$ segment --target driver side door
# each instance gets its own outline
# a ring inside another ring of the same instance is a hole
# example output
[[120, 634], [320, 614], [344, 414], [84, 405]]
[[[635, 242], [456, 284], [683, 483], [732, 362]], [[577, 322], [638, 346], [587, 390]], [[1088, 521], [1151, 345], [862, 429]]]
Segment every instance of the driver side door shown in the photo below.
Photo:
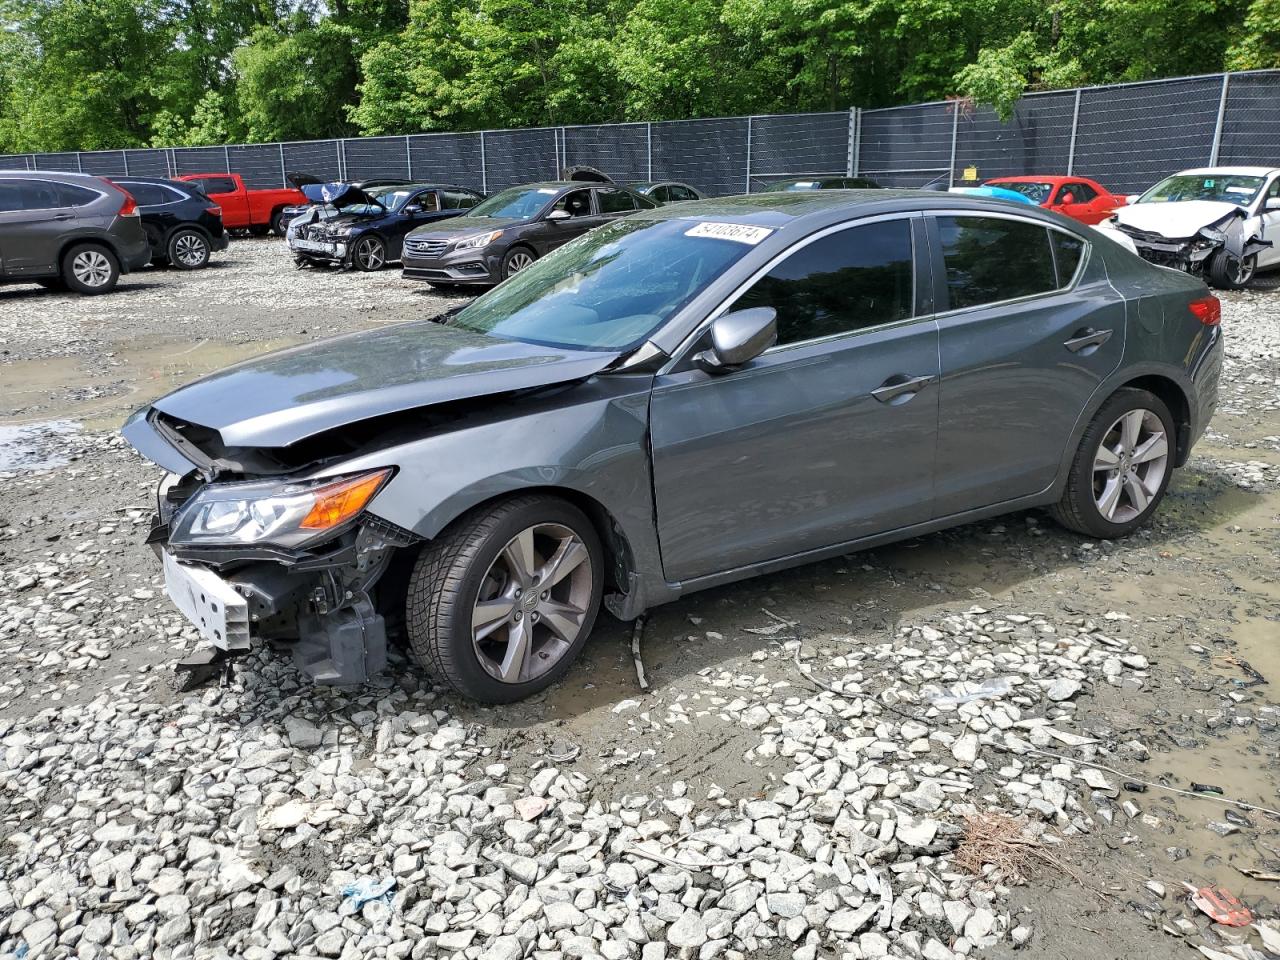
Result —
[[767, 306], [777, 310], [779, 342], [750, 363], [730, 372], [714, 374], [699, 369], [690, 359], [707, 345], [705, 331], [669, 370], [656, 377], [651, 397], [650, 422], [656, 514], [665, 575], [671, 581], [690, 581], [810, 552], [931, 519], [938, 416], [938, 335], [927, 282], [917, 280], [915, 249], [928, 249], [920, 217], [896, 216], [832, 228], [790, 249], [730, 299], [728, 310]]
[[[584, 187], [569, 191], [559, 198], [523, 236], [526, 242], [532, 242], [539, 257], [576, 238], [601, 222], [597, 214], [591, 188]], [[568, 213], [569, 217], [558, 219], [550, 216], [554, 212]]]

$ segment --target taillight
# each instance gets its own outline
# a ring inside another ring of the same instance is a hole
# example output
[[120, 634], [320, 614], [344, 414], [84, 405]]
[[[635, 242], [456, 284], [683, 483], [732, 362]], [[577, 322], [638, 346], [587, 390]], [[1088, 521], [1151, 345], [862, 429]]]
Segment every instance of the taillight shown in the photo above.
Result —
[[1221, 304], [1219, 299], [1211, 294], [1190, 302], [1189, 307], [1190, 311], [1206, 326], [1218, 326], [1221, 321]]
[[122, 206], [118, 212], [118, 216], [139, 216], [138, 206], [135, 199], [129, 192], [109, 178], [101, 178], [104, 182], [108, 183], [123, 194], [125, 199]]
[[205, 207], [205, 212], [220, 218], [223, 212], [221, 207], [216, 205]]

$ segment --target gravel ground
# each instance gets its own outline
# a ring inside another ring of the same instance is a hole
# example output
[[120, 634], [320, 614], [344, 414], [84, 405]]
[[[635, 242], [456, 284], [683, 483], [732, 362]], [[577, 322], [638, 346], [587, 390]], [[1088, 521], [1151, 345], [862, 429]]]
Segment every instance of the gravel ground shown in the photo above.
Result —
[[[286, 658], [262, 649], [225, 686], [178, 694], [170, 665], [198, 643], [164, 598], [154, 557], [142, 544], [156, 473], [111, 432], [126, 413], [173, 384], [266, 347], [431, 314], [458, 302], [387, 274], [296, 273], [278, 243], [243, 240], [206, 273], [140, 272], [113, 297], [80, 300], [23, 287], [0, 290], [0, 646], [9, 666], [0, 676], [0, 957], [337, 957], [596, 958], [880, 958], [1165, 956], [1257, 958], [1277, 949], [1280, 824], [1280, 806], [1280, 711], [1267, 681], [1280, 682], [1280, 290], [1266, 288], [1223, 297], [1228, 356], [1221, 413], [1149, 528], [1119, 544], [1066, 534], [1039, 512], [1019, 514], [693, 596], [652, 612], [643, 637], [650, 692], [637, 688], [626, 626], [606, 620], [565, 682], [530, 702], [498, 710], [459, 701], [401, 658], [383, 682], [348, 691], [302, 685]], [[1252, 907], [1257, 921], [1243, 931], [1213, 923], [1188, 902], [1184, 885], [1222, 884]]]

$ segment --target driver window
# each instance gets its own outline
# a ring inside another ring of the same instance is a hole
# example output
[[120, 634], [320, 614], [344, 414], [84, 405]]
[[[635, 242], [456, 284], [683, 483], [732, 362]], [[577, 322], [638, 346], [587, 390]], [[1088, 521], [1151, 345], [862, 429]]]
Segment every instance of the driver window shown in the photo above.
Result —
[[426, 191], [415, 196], [411, 202], [419, 205], [424, 212], [430, 212], [437, 211], [439, 207], [437, 195], [435, 191]]
[[568, 193], [553, 205], [552, 211], [565, 211], [573, 218], [588, 216], [591, 212], [590, 189], [583, 189]]
[[760, 279], [735, 302], [733, 310], [767, 305], [777, 310], [778, 344], [795, 343], [905, 320], [913, 315], [913, 263], [911, 227], [908, 219], [895, 219], [845, 229], [819, 239], [794, 252]]

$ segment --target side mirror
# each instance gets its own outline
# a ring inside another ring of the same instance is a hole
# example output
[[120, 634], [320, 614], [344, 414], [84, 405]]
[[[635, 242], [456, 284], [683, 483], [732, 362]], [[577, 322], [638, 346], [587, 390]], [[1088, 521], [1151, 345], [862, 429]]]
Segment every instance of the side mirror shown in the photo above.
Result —
[[422, 206], [418, 204], [408, 204], [403, 211], [406, 215], [414, 216], [420, 214], [424, 211]]
[[1264, 212], [1280, 212], [1280, 197], [1267, 198], [1264, 207]]
[[562, 221], [570, 219], [572, 215], [566, 210], [560, 209], [556, 209], [547, 214], [545, 219], [548, 221]]
[[777, 341], [776, 309], [769, 307], [756, 307], [726, 313], [714, 320], [710, 328], [711, 348], [699, 353], [693, 358], [696, 365], [707, 373], [720, 374], [729, 372], [753, 360]]

